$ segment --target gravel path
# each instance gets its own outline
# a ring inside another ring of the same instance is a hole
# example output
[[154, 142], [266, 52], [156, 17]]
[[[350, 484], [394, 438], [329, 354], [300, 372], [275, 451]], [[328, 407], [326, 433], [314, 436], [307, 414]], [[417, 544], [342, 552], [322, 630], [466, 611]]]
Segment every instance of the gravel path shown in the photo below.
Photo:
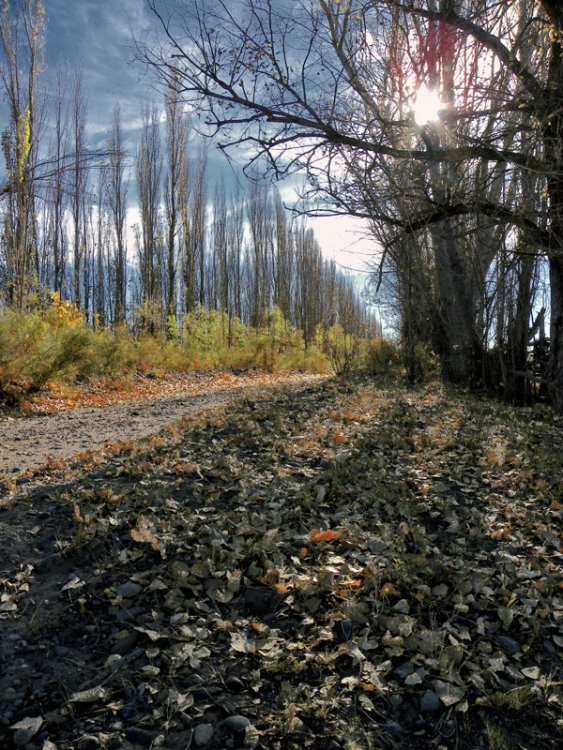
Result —
[[[246, 395], [255, 395], [271, 386], [248, 384], [243, 375], [240, 379], [240, 385], [227, 388], [210, 388], [208, 392], [198, 395], [186, 391], [142, 402], [132, 401], [103, 408], [78, 408], [55, 414], [0, 421], [0, 477], [13, 478], [25, 471], [37, 469], [49, 460], [60, 461], [82, 453], [102, 450], [106, 446], [121, 441], [141, 439], [157, 432], [166, 425], [201, 411], [223, 406], [236, 398]], [[273, 385], [279, 385], [317, 380], [323, 376], [308, 374], [294, 374], [278, 380]]]

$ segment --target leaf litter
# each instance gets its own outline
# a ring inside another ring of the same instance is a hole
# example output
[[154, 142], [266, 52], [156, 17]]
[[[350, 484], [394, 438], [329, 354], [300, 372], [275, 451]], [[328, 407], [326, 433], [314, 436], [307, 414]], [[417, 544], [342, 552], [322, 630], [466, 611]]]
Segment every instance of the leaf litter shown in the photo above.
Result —
[[[0, 740], [9, 747], [18, 728], [29, 733], [32, 747], [51, 742], [59, 750], [124, 747], [371, 748], [558, 747], [563, 741], [563, 545], [563, 428], [540, 409], [519, 409], [430, 387], [416, 392], [326, 381], [314, 387], [288, 387], [191, 421], [148, 442], [129, 445], [100, 466], [60, 475], [57, 484], [28, 490], [1, 512], [2, 529], [9, 529], [10, 514], [27, 509], [30, 528], [44, 520], [1, 576], [0, 629], [15, 634], [4, 660], [6, 699], [0, 699]], [[24, 728], [25, 718], [42, 719]]]

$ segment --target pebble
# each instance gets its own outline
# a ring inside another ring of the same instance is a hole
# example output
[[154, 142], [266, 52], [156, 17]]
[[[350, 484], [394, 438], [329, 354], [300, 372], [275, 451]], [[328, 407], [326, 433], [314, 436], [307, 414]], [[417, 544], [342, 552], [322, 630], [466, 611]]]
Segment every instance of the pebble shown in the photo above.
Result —
[[138, 595], [142, 592], [143, 588], [140, 584], [132, 582], [127, 582], [119, 586], [116, 593], [120, 596], [124, 598], [132, 598]]
[[436, 693], [432, 690], [428, 689], [421, 698], [420, 707], [421, 712], [435, 712], [441, 708], [441, 702]]
[[496, 639], [501, 646], [511, 654], [515, 654], [521, 651], [520, 645], [514, 640], [506, 636], [501, 635], [496, 637]]
[[16, 747], [22, 747], [28, 743], [36, 733], [34, 729], [30, 728], [24, 728], [15, 730], [13, 738], [13, 742]]
[[194, 734], [194, 739], [196, 746], [201, 747], [207, 745], [210, 741], [214, 733], [214, 729], [212, 725], [208, 724], [200, 724], [195, 727]]
[[403, 680], [407, 678], [407, 677], [415, 672], [415, 666], [413, 662], [407, 661], [394, 669], [393, 671], [396, 676]]
[[193, 673], [186, 678], [183, 682], [184, 687], [192, 687], [201, 685], [204, 682], [201, 676], [195, 673]]
[[100, 741], [96, 736], [92, 735], [85, 735], [81, 737], [77, 744], [77, 750], [98, 750], [100, 747]]
[[54, 648], [56, 656], [60, 657], [64, 657], [68, 655], [70, 653], [70, 649], [67, 647], [58, 645]]
[[131, 742], [141, 745], [143, 747], [150, 747], [153, 741], [153, 734], [145, 729], [134, 727], [132, 727], [124, 730], [125, 737]]
[[233, 715], [224, 720], [223, 724], [234, 732], [241, 733], [245, 731], [247, 727], [251, 724], [250, 720], [246, 717], [239, 715]]
[[133, 631], [125, 637], [117, 641], [110, 651], [111, 654], [117, 654], [123, 656], [130, 652], [136, 645], [139, 639], [139, 634], [137, 631]]
[[226, 687], [232, 692], [241, 692], [245, 690], [245, 685], [239, 677], [235, 675], [230, 675], [226, 678], [225, 683]]

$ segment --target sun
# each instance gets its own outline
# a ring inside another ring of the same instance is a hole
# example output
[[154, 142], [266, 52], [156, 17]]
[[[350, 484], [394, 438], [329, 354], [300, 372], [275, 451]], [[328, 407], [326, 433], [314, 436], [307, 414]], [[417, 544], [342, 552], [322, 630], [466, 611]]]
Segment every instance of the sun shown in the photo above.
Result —
[[439, 91], [428, 89], [425, 85], [421, 85], [416, 94], [416, 97], [412, 109], [416, 123], [421, 126], [425, 125], [440, 119], [440, 114], [445, 108]]

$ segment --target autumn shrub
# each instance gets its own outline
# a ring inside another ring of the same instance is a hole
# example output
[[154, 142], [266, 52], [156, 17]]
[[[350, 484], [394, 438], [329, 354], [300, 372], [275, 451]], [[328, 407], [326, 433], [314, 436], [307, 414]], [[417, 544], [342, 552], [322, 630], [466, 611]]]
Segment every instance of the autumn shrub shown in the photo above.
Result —
[[4, 308], [0, 314], [0, 400], [11, 405], [15, 405], [21, 401], [22, 388], [29, 384], [30, 378], [28, 367], [30, 360], [34, 357], [45, 330], [44, 321], [38, 316], [32, 316]]
[[92, 337], [89, 368], [83, 368], [83, 375], [100, 376], [111, 376], [137, 367], [137, 354], [133, 337], [129, 335], [124, 325], [114, 330], [108, 328], [96, 331]]
[[358, 337], [345, 331], [341, 325], [338, 324], [333, 326], [324, 333], [324, 350], [330, 361], [337, 375], [346, 375], [359, 366], [361, 362], [361, 343]]
[[5, 308], [0, 315], [0, 397], [5, 403], [18, 404], [24, 393], [38, 390], [54, 378], [62, 380], [72, 379], [81, 373], [88, 372], [91, 366], [91, 347], [93, 334], [85, 325], [81, 314], [70, 303], [62, 303], [58, 295], [53, 293], [51, 303], [46, 309], [24, 313]]
[[441, 365], [439, 357], [434, 352], [429, 345], [420, 341], [416, 341], [413, 349], [405, 342], [401, 348], [401, 358], [407, 371], [412, 370], [415, 382], [427, 382], [433, 380], [441, 379]]
[[55, 377], [62, 380], [72, 380], [81, 373], [88, 374], [90, 367], [90, 350], [92, 334], [78, 322], [72, 325], [58, 330], [47, 329], [46, 334], [42, 339], [35, 352], [27, 364], [27, 369], [31, 378], [31, 387], [27, 390], [38, 390]]
[[368, 374], [380, 380], [387, 380], [397, 377], [398, 373], [401, 368], [401, 357], [399, 351], [393, 342], [387, 339], [383, 339], [377, 338], [365, 343], [363, 355], [363, 364]]

